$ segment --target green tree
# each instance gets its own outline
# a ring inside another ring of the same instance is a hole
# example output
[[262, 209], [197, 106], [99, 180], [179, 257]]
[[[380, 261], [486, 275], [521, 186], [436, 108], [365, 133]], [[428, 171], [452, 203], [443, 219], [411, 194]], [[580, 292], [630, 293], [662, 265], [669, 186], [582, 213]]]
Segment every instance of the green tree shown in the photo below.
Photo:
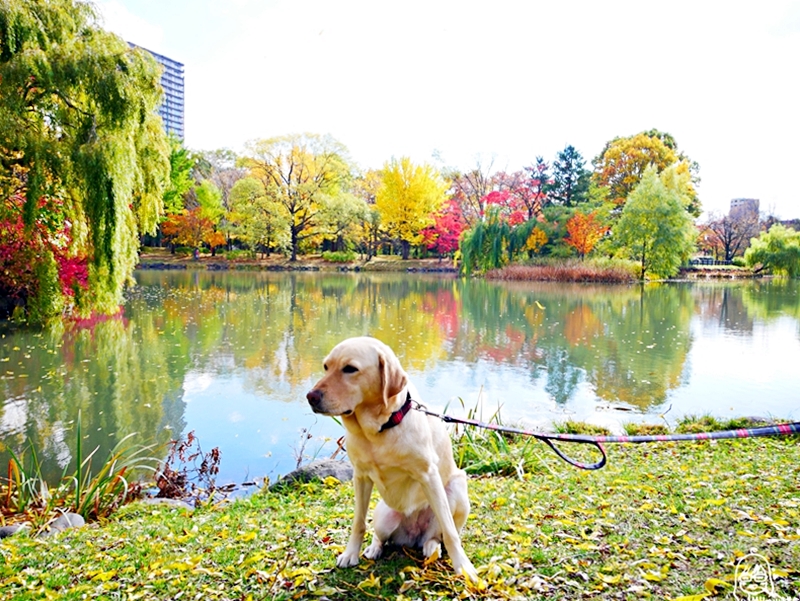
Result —
[[203, 180], [197, 187], [195, 191], [198, 204], [204, 217], [209, 218], [216, 226], [225, 214], [225, 210], [222, 204], [222, 193], [216, 185], [210, 180]]
[[386, 163], [382, 171], [382, 183], [377, 193], [376, 207], [380, 214], [382, 225], [390, 236], [400, 241], [402, 249], [402, 258], [408, 260], [411, 246], [421, 244], [423, 240], [422, 230], [434, 224], [434, 215], [442, 206], [446, 199], [447, 186], [435, 169], [428, 164], [414, 165], [409, 158], [404, 157]]
[[695, 218], [700, 215], [701, 210], [695, 187], [699, 180], [697, 175], [699, 167], [684, 154], [679, 152], [674, 139], [670, 134], [653, 130], [631, 136], [615, 138], [606, 144], [602, 152], [593, 161], [594, 168], [593, 179], [597, 185], [605, 187], [609, 190], [608, 199], [619, 206], [624, 204], [629, 195], [638, 184], [648, 166], [653, 165], [659, 173], [671, 165], [677, 164], [678, 173], [685, 173], [691, 176], [682, 181], [686, 189], [681, 193], [685, 197], [686, 207]]
[[210, 180], [203, 180], [195, 189], [195, 193], [201, 215], [207, 219], [212, 225], [212, 230], [202, 240], [211, 247], [212, 256], [215, 256], [217, 247], [225, 245], [228, 240], [222, 231], [224, 223], [228, 212], [223, 205], [222, 200], [223, 196], [221, 190]]
[[688, 259], [695, 246], [696, 234], [692, 218], [686, 209], [686, 180], [689, 176], [687, 172], [679, 172], [677, 166], [668, 167], [659, 177], [655, 166], [649, 166], [645, 171], [640, 182], [631, 193], [612, 232], [614, 244], [623, 255], [639, 263], [641, 279], [651, 275], [657, 278], [667, 278], [676, 274], [681, 264]]
[[753, 268], [758, 272], [765, 271], [780, 275], [786, 275], [790, 277], [800, 277], [800, 232], [792, 230], [780, 224], [775, 224], [768, 231], [751, 240], [751, 246], [745, 251], [744, 258], [747, 265]]
[[332, 137], [312, 134], [300, 134], [255, 141], [247, 144], [247, 154], [240, 162], [248, 170], [251, 176], [260, 180], [268, 197], [282, 206], [289, 218], [289, 231], [291, 243], [291, 261], [297, 260], [298, 242], [314, 234], [320, 212], [328, 200], [341, 192], [352, 176], [346, 148]]
[[553, 172], [553, 179], [547, 189], [552, 202], [569, 207], [573, 207], [587, 199], [590, 184], [591, 172], [585, 168], [585, 161], [580, 153], [571, 145], [567, 145], [563, 151], [559, 152], [552, 166]]
[[[235, 233], [235, 227], [232, 220], [231, 192], [235, 183], [246, 175], [246, 170], [236, 166], [238, 157], [235, 152], [228, 149], [220, 149], [212, 151], [201, 151], [191, 154], [194, 161], [193, 176], [196, 183], [201, 184], [205, 181], [209, 181], [219, 190], [221, 205], [223, 212], [221, 219], [217, 222], [216, 231], [225, 235], [227, 245], [231, 243], [231, 238]], [[196, 188], [193, 196], [198, 197]]]
[[[66, 237], [47, 240], [39, 259], [49, 263], [60, 245], [68, 244], [69, 251], [57, 267], [61, 278], [67, 258], [84, 259], [88, 267], [87, 294], [73, 296], [76, 312], [118, 312], [123, 290], [137, 262], [140, 232], [154, 232], [162, 211], [162, 196], [169, 172], [169, 146], [156, 110], [161, 94], [159, 67], [144, 51], [132, 49], [122, 39], [99, 28], [91, 4], [69, 0], [7, 0], [0, 4], [0, 192], [5, 198], [17, 193], [24, 196], [23, 216], [27, 234], [35, 230], [34, 224], [44, 221]], [[40, 281], [39, 291], [60, 289]], [[58, 303], [41, 302], [40, 306], [57, 307]], [[39, 269], [39, 274], [53, 274], [51, 269]], [[42, 319], [54, 316], [50, 310]]]
[[366, 250], [367, 260], [371, 259], [373, 255], [377, 254], [377, 249], [381, 241], [380, 215], [375, 205], [378, 191], [380, 188], [382, 179], [380, 170], [371, 169], [358, 175], [353, 181], [352, 192], [366, 204], [366, 210], [355, 232], [355, 239], [361, 250]]
[[288, 219], [282, 206], [267, 196], [264, 186], [260, 180], [250, 177], [246, 177], [237, 181], [233, 186], [230, 193], [231, 213], [231, 220], [233, 227], [233, 234], [248, 243], [255, 250], [261, 249], [268, 255], [274, 250], [284, 251], [289, 248], [290, 243], [289, 236]]
[[170, 166], [169, 182], [164, 192], [164, 211], [168, 214], [180, 213], [185, 207], [184, 200], [186, 195], [193, 188], [194, 184], [192, 173], [195, 163], [188, 149], [184, 147], [180, 139], [174, 136], [170, 136], [170, 154], [169, 158]]
[[[460, 250], [462, 258], [461, 269], [467, 276], [476, 271], [483, 272], [502, 267], [512, 260], [512, 254], [509, 250], [513, 243], [513, 229], [506, 219], [502, 219], [500, 214], [496, 207], [491, 207], [486, 213], [485, 219], [477, 222], [469, 229], [464, 234], [460, 244]], [[529, 221], [531, 225], [536, 221]]]
[[367, 221], [369, 217], [369, 208], [366, 202], [361, 198], [352, 194], [345, 193], [332, 198], [325, 206], [320, 216], [320, 224], [322, 235], [333, 242], [333, 250], [338, 251], [346, 250], [349, 244], [354, 245], [359, 234], [358, 230], [360, 225]]

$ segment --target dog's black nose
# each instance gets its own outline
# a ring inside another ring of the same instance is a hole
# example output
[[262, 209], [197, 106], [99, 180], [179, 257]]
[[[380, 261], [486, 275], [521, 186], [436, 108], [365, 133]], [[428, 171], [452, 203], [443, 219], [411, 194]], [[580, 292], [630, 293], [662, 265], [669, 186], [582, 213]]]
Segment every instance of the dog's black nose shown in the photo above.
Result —
[[322, 402], [323, 394], [319, 389], [313, 389], [307, 393], [306, 397], [312, 408], [318, 408]]

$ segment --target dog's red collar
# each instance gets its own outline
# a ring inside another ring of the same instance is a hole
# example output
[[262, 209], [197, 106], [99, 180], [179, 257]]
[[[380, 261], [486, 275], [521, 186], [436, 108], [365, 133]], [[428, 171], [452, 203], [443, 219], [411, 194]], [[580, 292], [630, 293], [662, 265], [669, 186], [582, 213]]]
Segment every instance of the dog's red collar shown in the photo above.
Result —
[[406, 401], [400, 409], [392, 413], [388, 421], [380, 428], [379, 433], [399, 425], [412, 407], [412, 399], [409, 391], [408, 393]]

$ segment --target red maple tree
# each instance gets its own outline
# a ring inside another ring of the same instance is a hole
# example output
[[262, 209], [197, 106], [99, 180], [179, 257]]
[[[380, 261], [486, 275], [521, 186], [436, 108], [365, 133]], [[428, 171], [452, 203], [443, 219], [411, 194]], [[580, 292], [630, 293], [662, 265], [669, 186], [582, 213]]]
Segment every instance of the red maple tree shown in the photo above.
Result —
[[448, 255], [458, 249], [460, 236], [466, 227], [466, 223], [459, 204], [455, 199], [451, 199], [445, 205], [442, 211], [435, 216], [433, 225], [425, 229], [421, 233], [425, 244], [428, 249], [434, 251], [441, 256]]

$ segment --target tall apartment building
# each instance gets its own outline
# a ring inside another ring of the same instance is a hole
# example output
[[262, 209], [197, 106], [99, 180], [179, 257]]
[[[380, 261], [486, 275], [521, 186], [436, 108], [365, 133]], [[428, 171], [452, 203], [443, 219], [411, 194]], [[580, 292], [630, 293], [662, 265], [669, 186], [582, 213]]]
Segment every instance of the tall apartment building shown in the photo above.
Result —
[[745, 198], [731, 199], [729, 215], [732, 217], [748, 215], [755, 216], [757, 219], [759, 212], [759, 199]]
[[161, 84], [164, 91], [164, 97], [158, 111], [162, 119], [166, 131], [177, 136], [180, 140], [184, 140], [184, 64], [129, 42], [131, 46], [140, 48], [150, 53], [153, 57], [163, 68], [161, 79]]

